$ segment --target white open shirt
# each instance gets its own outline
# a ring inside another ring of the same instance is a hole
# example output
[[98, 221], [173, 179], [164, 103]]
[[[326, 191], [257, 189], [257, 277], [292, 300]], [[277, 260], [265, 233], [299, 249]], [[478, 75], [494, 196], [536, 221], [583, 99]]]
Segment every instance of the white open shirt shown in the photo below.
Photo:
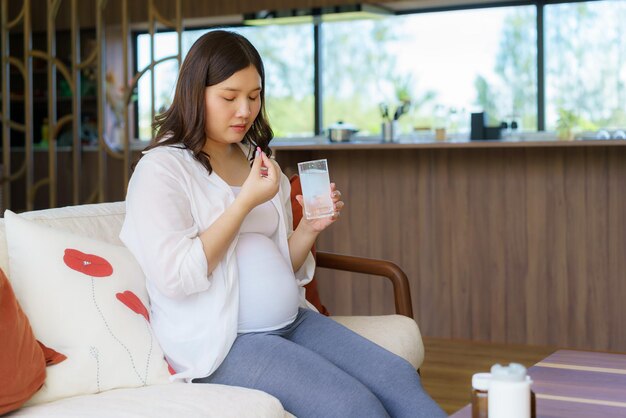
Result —
[[[236, 337], [238, 305], [239, 301], [237, 266], [234, 249], [237, 242], [236, 236], [225, 255], [210, 275], [199, 234], [210, 226], [234, 200], [235, 196], [229, 185], [214, 173], [210, 174], [193, 156], [190, 150], [172, 146], [161, 146], [146, 152], [137, 165], [129, 184], [126, 201], [126, 217], [119, 237], [134, 255], [146, 276], [147, 288], [151, 303], [151, 325], [169, 363], [177, 372], [172, 378], [187, 380], [208, 376], [222, 363]], [[280, 215], [279, 229], [272, 238], [287, 261], [291, 264], [287, 239], [293, 231], [289, 180], [282, 172], [279, 191], [271, 200]], [[314, 309], [305, 299], [303, 286], [311, 281], [315, 267], [314, 260], [310, 252], [305, 262], [295, 274], [300, 290], [300, 306]], [[240, 144], [245, 154], [249, 156], [249, 146]]]

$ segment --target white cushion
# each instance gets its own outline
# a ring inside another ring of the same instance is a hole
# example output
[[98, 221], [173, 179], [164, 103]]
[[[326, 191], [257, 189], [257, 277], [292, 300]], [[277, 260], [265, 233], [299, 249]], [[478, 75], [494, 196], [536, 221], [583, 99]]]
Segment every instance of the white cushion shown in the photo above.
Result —
[[[89, 237], [117, 245], [122, 245], [119, 235], [125, 216], [125, 202], [114, 202], [112, 203], [104, 203], [80, 205], [26, 212], [19, 215], [25, 218], [41, 224], [68, 231], [83, 236]], [[0, 266], [4, 271], [8, 271], [8, 256], [5, 235], [4, 219], [0, 219]]]
[[5, 220], [9, 259], [9, 277], [18, 300], [29, 319], [36, 337], [46, 345], [67, 356], [65, 361], [47, 368], [47, 377], [44, 385], [28, 403], [35, 404], [77, 395], [95, 393], [121, 387], [135, 387], [169, 381], [169, 376], [162, 352], [150, 329], [148, 321], [149, 304], [144, 275], [134, 258], [126, 248], [37, 224], [7, 210]]
[[95, 395], [87, 395], [59, 400], [51, 403], [23, 408], [6, 416], [8, 417], [98, 418], [169, 418], [184, 417], [231, 418], [249, 417], [268, 418], [273, 417], [282, 418], [287, 415], [278, 400], [270, 395], [256, 390], [213, 384], [198, 384], [173, 383], [130, 389], [118, 389]]
[[417, 369], [421, 366], [424, 358], [424, 348], [420, 332], [416, 322], [412, 319], [402, 315], [387, 315], [383, 316], [331, 316], [332, 319], [351, 329], [358, 334], [372, 341], [391, 352], [407, 360]]

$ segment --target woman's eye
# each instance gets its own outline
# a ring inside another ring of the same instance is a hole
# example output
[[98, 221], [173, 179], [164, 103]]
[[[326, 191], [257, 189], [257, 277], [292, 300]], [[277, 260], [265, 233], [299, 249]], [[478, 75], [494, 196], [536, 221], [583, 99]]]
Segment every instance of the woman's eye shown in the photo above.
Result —
[[253, 101], [257, 99], [258, 99], [259, 96], [254, 96], [256, 97], [249, 97], [249, 99]]
[[236, 99], [232, 98], [224, 97], [223, 99], [229, 102], [231, 102], [235, 100]]

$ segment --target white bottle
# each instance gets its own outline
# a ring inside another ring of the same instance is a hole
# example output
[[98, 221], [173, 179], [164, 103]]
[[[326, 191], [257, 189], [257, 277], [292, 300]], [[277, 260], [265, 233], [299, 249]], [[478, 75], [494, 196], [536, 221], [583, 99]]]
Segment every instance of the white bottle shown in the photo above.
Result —
[[491, 379], [489, 387], [488, 409], [489, 413], [489, 418], [531, 418], [531, 392], [530, 388], [532, 381], [526, 373], [526, 369], [523, 365], [515, 363], [510, 363], [508, 367], [497, 364], [491, 367]]

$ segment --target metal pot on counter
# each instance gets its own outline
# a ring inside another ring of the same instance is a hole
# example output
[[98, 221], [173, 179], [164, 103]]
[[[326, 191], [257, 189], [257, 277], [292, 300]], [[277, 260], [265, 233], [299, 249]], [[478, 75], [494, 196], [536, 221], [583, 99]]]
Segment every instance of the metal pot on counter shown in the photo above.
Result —
[[348, 142], [352, 137], [355, 133], [359, 131], [356, 127], [350, 124], [345, 123], [342, 121], [340, 121], [328, 127], [328, 137], [331, 142]]

